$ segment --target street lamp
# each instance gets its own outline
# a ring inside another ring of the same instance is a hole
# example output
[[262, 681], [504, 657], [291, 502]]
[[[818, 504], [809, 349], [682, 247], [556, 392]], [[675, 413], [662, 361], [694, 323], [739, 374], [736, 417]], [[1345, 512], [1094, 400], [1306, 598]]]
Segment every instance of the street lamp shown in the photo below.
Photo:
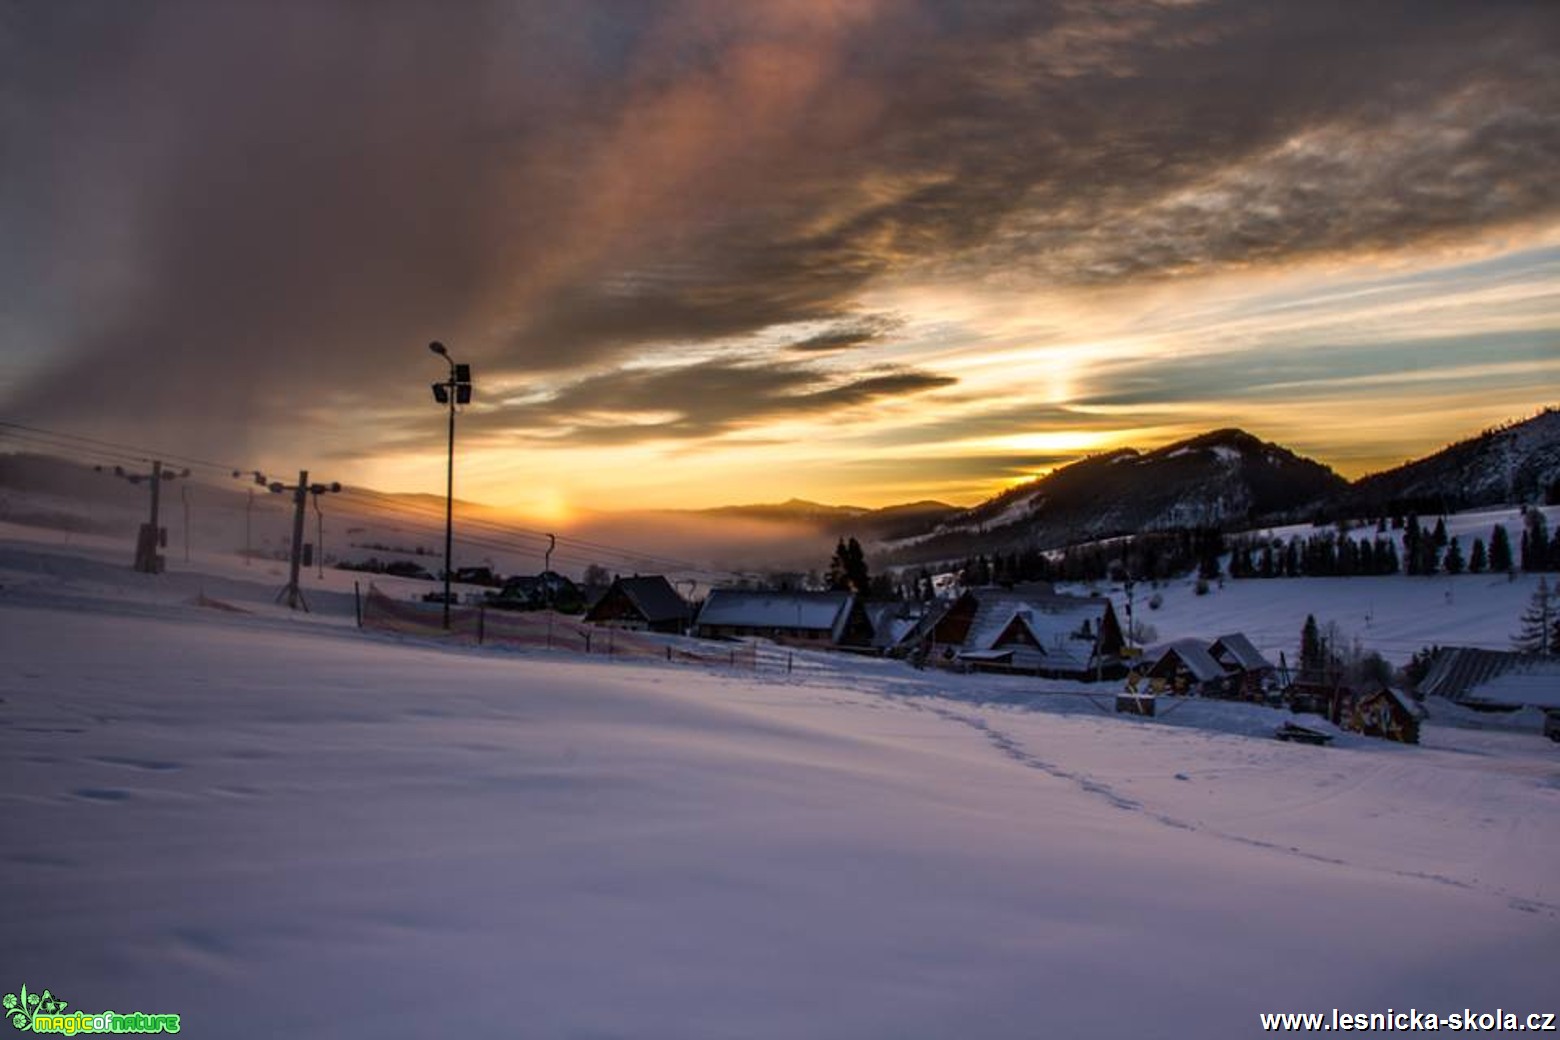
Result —
[[453, 470], [456, 405], [470, 404], [472, 390], [470, 365], [455, 363], [442, 342], [434, 341], [429, 344], [430, 351], [445, 358], [449, 365], [448, 381], [432, 383], [432, 390], [435, 401], [448, 406], [448, 446], [443, 614], [443, 627], [448, 632], [451, 622], [450, 599], [451, 599]]

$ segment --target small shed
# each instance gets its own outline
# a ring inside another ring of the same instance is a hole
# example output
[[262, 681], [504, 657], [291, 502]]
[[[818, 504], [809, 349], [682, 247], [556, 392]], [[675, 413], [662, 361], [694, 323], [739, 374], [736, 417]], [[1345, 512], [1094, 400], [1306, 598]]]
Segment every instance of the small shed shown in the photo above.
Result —
[[586, 612], [584, 620], [599, 625], [627, 629], [679, 634], [686, 630], [691, 612], [688, 605], [663, 575], [616, 578], [599, 600]]

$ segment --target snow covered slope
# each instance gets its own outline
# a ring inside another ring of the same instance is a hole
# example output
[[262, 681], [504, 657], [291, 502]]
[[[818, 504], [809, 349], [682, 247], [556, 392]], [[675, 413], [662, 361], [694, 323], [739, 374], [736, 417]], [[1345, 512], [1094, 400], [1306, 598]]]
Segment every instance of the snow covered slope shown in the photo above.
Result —
[[61, 994], [76, 1007], [180, 1012], [189, 1036], [418, 1037], [478, 1034], [551, 1037], [1168, 1037], [1253, 1035], [1259, 1011], [1399, 1008], [1544, 1010], [1553, 1006], [1553, 959], [1560, 950], [1560, 759], [1538, 735], [1429, 728], [1423, 749], [1350, 739], [1334, 749], [1295, 747], [1257, 736], [1275, 716], [1262, 708], [1189, 704], [1159, 724], [1105, 715], [1086, 698], [1023, 680], [917, 674], [894, 662], [846, 659], [803, 680], [584, 658], [449, 648], [380, 638], [322, 619], [206, 610], [106, 569], [71, 577], [69, 556], [54, 552], [46, 566], [74, 587], [56, 599], [14, 543], [0, 577], [0, 738], [5, 744], [0, 889], [7, 978]]

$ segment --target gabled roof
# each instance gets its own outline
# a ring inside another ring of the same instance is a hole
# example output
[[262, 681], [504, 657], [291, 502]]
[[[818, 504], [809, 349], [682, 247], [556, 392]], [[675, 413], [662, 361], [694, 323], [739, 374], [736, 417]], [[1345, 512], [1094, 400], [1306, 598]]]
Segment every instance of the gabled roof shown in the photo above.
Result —
[[688, 605], [664, 576], [652, 575], [617, 579], [616, 585], [649, 623], [686, 620], [690, 612]]
[[1391, 687], [1379, 686], [1360, 698], [1360, 704], [1377, 696], [1385, 696], [1396, 702], [1399, 707], [1412, 718], [1421, 719], [1427, 717], [1428, 712], [1412, 696], [1401, 690]]
[[899, 645], [921, 624], [926, 612], [919, 604], [908, 604], [895, 602], [864, 604], [864, 608], [872, 633], [872, 646], [882, 648], [891, 648]]
[[1200, 641], [1193, 639], [1184, 639], [1171, 642], [1158, 650], [1154, 657], [1154, 668], [1172, 653], [1198, 682], [1206, 682], [1222, 679], [1225, 675], [1224, 669], [1213, 657]]
[[1218, 661], [1229, 664], [1247, 672], [1274, 670], [1274, 665], [1263, 656], [1243, 633], [1232, 633], [1219, 636], [1209, 648], [1210, 654]]
[[1441, 650], [1418, 689], [1421, 694], [1462, 702], [1515, 706], [1560, 707], [1560, 658], [1464, 647], [1454, 647]]
[[[1017, 589], [974, 589], [978, 605], [965, 646], [975, 650], [990, 649], [1008, 628], [1016, 616], [1024, 616], [1024, 623], [1038, 644], [1050, 652], [1075, 641], [1083, 645], [1085, 659], [1090, 655], [1109, 601], [1102, 597], [1081, 597], [1059, 594], [1046, 588]], [[1079, 636], [1086, 621], [1090, 634], [1087, 638]]]
[[746, 628], [815, 631], [829, 631], [837, 637], [849, 613], [854, 597], [850, 592], [791, 592], [715, 589], [710, 592], [699, 613], [697, 623], [702, 626], [725, 626]]

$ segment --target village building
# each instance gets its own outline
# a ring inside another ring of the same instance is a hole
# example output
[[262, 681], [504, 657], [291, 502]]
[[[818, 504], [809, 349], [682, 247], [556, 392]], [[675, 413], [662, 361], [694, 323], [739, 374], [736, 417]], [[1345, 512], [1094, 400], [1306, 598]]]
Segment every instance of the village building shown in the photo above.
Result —
[[691, 613], [689, 606], [664, 576], [653, 575], [615, 579], [605, 592], [585, 613], [584, 620], [593, 624], [624, 629], [680, 634], [686, 631]]
[[871, 630], [871, 648], [881, 654], [891, 654], [901, 649], [916, 630], [926, 613], [927, 608], [923, 603], [887, 602], [865, 604], [864, 608]]
[[1420, 723], [1426, 712], [1412, 697], [1401, 691], [1377, 684], [1374, 688], [1360, 694], [1355, 700], [1350, 711], [1348, 728], [1365, 735], [1412, 744], [1418, 744]]
[[872, 624], [862, 603], [854, 593], [842, 591], [813, 592], [716, 589], [710, 592], [699, 612], [695, 625], [695, 635], [705, 638], [738, 638], [757, 637], [792, 644], [870, 648], [873, 640]]
[[1167, 644], [1152, 655], [1152, 662], [1146, 669], [1145, 673], [1153, 690], [1177, 695], [1198, 696], [1224, 696], [1235, 687], [1235, 680], [1202, 642], [1194, 639], [1184, 639]]
[[512, 577], [506, 580], [498, 591], [485, 593], [484, 605], [497, 609], [528, 611], [550, 609], [565, 613], [576, 613], [584, 607], [584, 597], [573, 581], [560, 573], [550, 570], [534, 576], [526, 575]]
[[1216, 638], [1207, 651], [1232, 679], [1231, 694], [1247, 699], [1259, 700], [1264, 698], [1266, 689], [1276, 676], [1277, 668], [1251, 642], [1243, 633], [1229, 633]]
[[1528, 706], [1549, 710], [1560, 710], [1560, 657], [1462, 647], [1443, 648], [1435, 657], [1424, 679], [1419, 683], [1418, 692], [1425, 697], [1440, 697], [1477, 710], [1509, 711]]
[[929, 614], [907, 641], [914, 645], [915, 659], [929, 664], [983, 671], [1030, 674], [1042, 677], [1089, 680], [1121, 678], [1126, 672], [1120, 660], [1125, 641], [1110, 599], [1102, 597], [1081, 597], [1058, 594], [1048, 584], [1004, 588], [971, 589]]

